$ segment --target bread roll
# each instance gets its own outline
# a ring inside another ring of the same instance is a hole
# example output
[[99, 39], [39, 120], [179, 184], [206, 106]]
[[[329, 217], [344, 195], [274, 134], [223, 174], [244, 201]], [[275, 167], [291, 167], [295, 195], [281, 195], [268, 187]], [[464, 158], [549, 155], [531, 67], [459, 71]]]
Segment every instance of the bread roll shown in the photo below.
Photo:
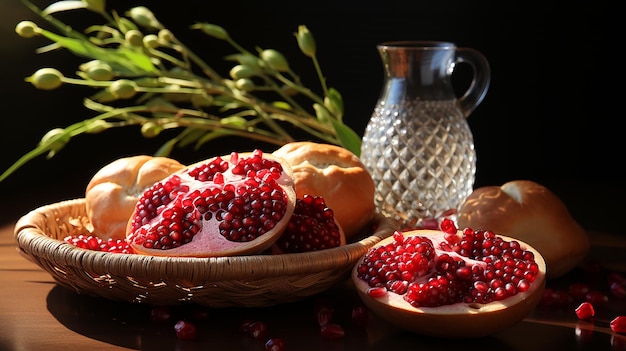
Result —
[[374, 184], [371, 176], [358, 157], [345, 148], [335, 145], [303, 141], [287, 143], [272, 154], [283, 158], [292, 166], [296, 194], [299, 199], [305, 194], [323, 197], [327, 206], [333, 210], [335, 217], [348, 239], [363, 231], [366, 226], [372, 219], [375, 212], [374, 195]]
[[587, 234], [571, 215], [565, 205], [555, 194], [545, 187], [535, 182], [527, 180], [516, 180], [505, 183], [501, 186], [487, 186], [478, 188], [468, 197], [458, 213], [458, 228], [484, 229], [522, 240], [535, 248], [541, 253], [547, 264], [547, 275], [548, 279], [556, 278], [568, 272], [584, 258], [588, 252], [590, 243]]
[[85, 198], [88, 217], [93, 226], [93, 234], [103, 239], [113, 238], [123, 240], [126, 236], [126, 227], [129, 219], [141, 194], [152, 185], [184, 167], [176, 160], [164, 157], [156, 157], [145, 155], [139, 155], [118, 159], [104, 166], [91, 179], [86, 189]]

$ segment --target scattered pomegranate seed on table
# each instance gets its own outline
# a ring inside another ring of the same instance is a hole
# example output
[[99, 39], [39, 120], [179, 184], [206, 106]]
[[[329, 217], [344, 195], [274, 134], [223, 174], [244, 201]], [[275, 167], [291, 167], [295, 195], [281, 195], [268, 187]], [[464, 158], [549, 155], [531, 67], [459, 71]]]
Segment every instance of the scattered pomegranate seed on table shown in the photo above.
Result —
[[285, 351], [286, 349], [286, 343], [284, 339], [280, 338], [271, 338], [269, 339], [268, 339], [264, 346], [267, 351]]
[[196, 338], [197, 331], [196, 327], [193, 323], [183, 320], [179, 320], [174, 326], [177, 338], [181, 340], [192, 340]]
[[576, 316], [580, 319], [588, 319], [594, 316], [595, 312], [592, 304], [588, 302], [582, 302], [575, 310]]
[[617, 317], [613, 319], [610, 323], [610, 327], [612, 331], [619, 333], [626, 333], [626, 316], [617, 316]]

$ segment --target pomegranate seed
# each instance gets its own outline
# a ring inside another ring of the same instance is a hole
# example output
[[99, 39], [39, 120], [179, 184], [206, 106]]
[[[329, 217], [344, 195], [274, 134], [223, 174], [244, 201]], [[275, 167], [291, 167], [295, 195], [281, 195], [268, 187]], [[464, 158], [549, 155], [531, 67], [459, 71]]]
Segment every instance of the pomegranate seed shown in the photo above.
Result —
[[270, 351], [282, 351], [286, 350], [286, 343], [284, 339], [280, 338], [269, 338], [265, 344], [265, 350]]
[[344, 337], [345, 333], [344, 329], [340, 325], [331, 323], [325, 325], [320, 328], [320, 334], [321, 338], [329, 340], [340, 339]]
[[376, 298], [382, 297], [386, 295], [387, 293], [387, 289], [382, 287], [376, 287], [368, 289], [367, 294], [369, 296]]
[[612, 331], [619, 333], [626, 333], [626, 316], [619, 316], [615, 318], [610, 322], [610, 327]]
[[165, 306], [156, 306], [151, 309], [151, 320], [156, 322], [160, 322], [169, 320], [171, 316], [169, 307]]
[[96, 251], [99, 251], [115, 253], [135, 253], [133, 248], [124, 240], [120, 239], [114, 239], [110, 238], [105, 241], [98, 237], [89, 235], [75, 235], [73, 236], [68, 236], [64, 238], [65, 242], [80, 248]]
[[176, 323], [174, 327], [176, 334], [177, 338], [183, 340], [191, 340], [195, 339], [197, 331], [195, 326], [192, 322], [181, 320]]
[[577, 301], [585, 301], [585, 297], [591, 290], [590, 286], [588, 284], [584, 283], [574, 283], [569, 286], [568, 290], [570, 295]]
[[615, 281], [610, 284], [610, 292], [612, 296], [622, 299], [622, 298], [626, 297], [626, 290], [625, 286], [620, 283], [616, 281]]
[[366, 306], [362, 305], [358, 305], [353, 307], [352, 312], [352, 319], [353, 323], [357, 326], [362, 327], [366, 326], [367, 323], [369, 318], [369, 311]]
[[249, 332], [252, 337], [256, 339], [265, 339], [267, 336], [269, 332], [267, 324], [263, 322], [258, 321], [256, 322], [252, 322], [249, 327], [250, 328]]
[[608, 301], [608, 296], [602, 292], [596, 290], [592, 290], [585, 295], [585, 299], [586, 301], [591, 303], [595, 306], [601, 306], [605, 305]]
[[588, 302], [582, 302], [575, 310], [576, 316], [580, 319], [588, 319], [594, 316], [595, 312], [592, 304]]
[[249, 334], [251, 331], [251, 325], [257, 321], [250, 319], [246, 319], [240, 323], [239, 328], [242, 332]]
[[441, 223], [440, 227], [441, 231], [442, 231], [449, 234], [456, 234], [457, 230], [455, 223], [451, 220], [447, 218], [444, 218]]
[[317, 321], [319, 326], [323, 326], [327, 324], [331, 321], [333, 314], [333, 309], [328, 307], [322, 307], [318, 309], [317, 314]]
[[626, 278], [621, 274], [617, 272], [610, 272], [607, 277], [607, 282], [608, 280], [609, 284], [616, 282], [622, 285], [626, 285]]

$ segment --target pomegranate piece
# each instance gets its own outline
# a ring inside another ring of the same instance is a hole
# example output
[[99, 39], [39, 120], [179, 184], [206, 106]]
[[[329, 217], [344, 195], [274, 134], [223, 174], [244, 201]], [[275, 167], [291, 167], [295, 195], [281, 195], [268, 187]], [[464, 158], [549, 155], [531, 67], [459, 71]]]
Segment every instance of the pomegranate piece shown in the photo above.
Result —
[[174, 326], [174, 328], [177, 338], [181, 340], [192, 340], [196, 338], [197, 330], [195, 324], [184, 320], [179, 320]]
[[369, 319], [369, 311], [366, 306], [362, 305], [358, 305], [353, 307], [351, 316], [353, 324], [357, 326], [362, 327], [366, 326], [367, 323]]
[[259, 253], [269, 248], [284, 231], [295, 207], [295, 192], [290, 168], [283, 160], [259, 150], [249, 153], [233, 153], [227, 156], [219, 156], [190, 166], [153, 185], [142, 194], [129, 221], [127, 240], [138, 253], [167, 256], [192, 256], [199, 257], [226, 256]]
[[248, 333], [255, 339], [265, 339], [269, 333], [269, 329], [267, 324], [263, 322], [257, 321], [250, 323]]
[[345, 245], [346, 241], [343, 231], [336, 221], [332, 210], [326, 206], [325, 201], [321, 196], [304, 195], [303, 197], [296, 200], [295, 208], [287, 226], [283, 233], [272, 248], [273, 254], [307, 252], [332, 248]]
[[169, 307], [167, 306], [154, 306], [151, 310], [150, 312], [151, 320], [155, 322], [163, 322], [169, 320], [171, 316], [171, 312]]
[[618, 282], [612, 282], [609, 287], [611, 295], [617, 298], [622, 299], [626, 297], [626, 287], [622, 284]]
[[271, 338], [266, 341], [266, 342], [264, 346], [266, 351], [285, 351], [286, 349], [286, 342], [284, 339], [280, 338]]
[[135, 253], [134, 249], [124, 240], [111, 238], [106, 239], [102, 239], [99, 237], [88, 235], [74, 235], [72, 236], [68, 236], [64, 238], [65, 242], [80, 248], [97, 251], [116, 253], [125, 253], [130, 254]]
[[589, 319], [594, 316], [595, 312], [592, 304], [588, 302], [582, 302], [575, 310], [576, 316], [580, 319]]
[[340, 339], [344, 337], [345, 336], [345, 332], [342, 326], [333, 323], [329, 323], [324, 325], [320, 327], [320, 336], [322, 339], [331, 340]]
[[611, 330], [617, 333], [626, 333], [626, 316], [619, 316], [615, 318], [610, 322], [610, 326]]
[[546, 264], [539, 252], [524, 242], [485, 230], [473, 230], [469, 228], [453, 233], [449, 222], [444, 221], [446, 230], [416, 230], [405, 232], [396, 231], [393, 235], [374, 245], [355, 266], [352, 273], [352, 279], [362, 300], [375, 313], [395, 324], [418, 333], [446, 337], [476, 337], [488, 335], [521, 321], [541, 300], [545, 286]]

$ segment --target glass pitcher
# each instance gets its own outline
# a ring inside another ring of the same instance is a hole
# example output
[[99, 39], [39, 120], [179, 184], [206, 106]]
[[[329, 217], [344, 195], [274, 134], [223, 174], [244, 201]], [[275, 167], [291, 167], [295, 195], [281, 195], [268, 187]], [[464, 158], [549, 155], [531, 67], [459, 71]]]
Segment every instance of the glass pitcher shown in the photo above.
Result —
[[[404, 229], [421, 227], [424, 219], [434, 219], [445, 213], [455, 213], [473, 190], [476, 170], [476, 156], [472, 133], [466, 119], [483, 99], [487, 92], [490, 82], [490, 66], [483, 54], [474, 49], [458, 47], [451, 42], [425, 41], [384, 42], [377, 47], [384, 66], [385, 80], [383, 89], [364, 133], [360, 158], [371, 174], [376, 186], [375, 201], [379, 212], [398, 221]], [[451, 80], [456, 64], [470, 64], [473, 73], [471, 83], [460, 97], [456, 96]]]

